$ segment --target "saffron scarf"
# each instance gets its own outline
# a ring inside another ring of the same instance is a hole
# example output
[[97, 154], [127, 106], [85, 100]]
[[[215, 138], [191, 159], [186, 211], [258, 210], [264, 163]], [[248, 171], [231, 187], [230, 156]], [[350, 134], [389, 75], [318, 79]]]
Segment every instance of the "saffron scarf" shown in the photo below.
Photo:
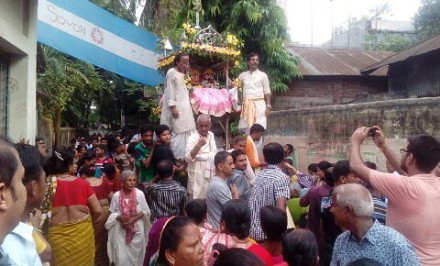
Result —
[[[130, 218], [134, 217], [137, 213], [136, 202], [137, 204], [136, 195], [136, 190], [134, 187], [129, 194], [126, 194], [123, 189], [121, 189], [119, 197], [119, 204], [121, 211], [121, 216], [124, 217], [130, 217]], [[134, 223], [129, 226], [125, 227], [126, 231], [126, 236], [125, 238], [126, 244], [130, 244], [135, 235], [136, 231], [137, 231], [136, 224], [137, 223]]]

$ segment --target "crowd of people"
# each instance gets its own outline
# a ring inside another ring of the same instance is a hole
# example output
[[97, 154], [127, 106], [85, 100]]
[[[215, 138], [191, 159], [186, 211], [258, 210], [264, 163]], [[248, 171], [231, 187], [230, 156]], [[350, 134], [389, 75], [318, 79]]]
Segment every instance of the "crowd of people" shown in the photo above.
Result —
[[[262, 144], [266, 125], [255, 123], [270, 114], [270, 93], [265, 73], [258, 71], [258, 54], [248, 57], [249, 71], [243, 74], [244, 85], [262, 93], [248, 99], [247, 108], [257, 113], [241, 117], [246, 121], [246, 135], [234, 136], [230, 150], [217, 146], [210, 116], [202, 113], [196, 120], [186, 114], [188, 92], [180, 92], [182, 74], [188, 62], [188, 55], [176, 56], [175, 67], [168, 73], [163, 110], [163, 125], [143, 125], [135, 136], [95, 135], [73, 139], [70, 146], [47, 153], [43, 138], [37, 138], [35, 146], [21, 143], [13, 144], [6, 139], [0, 139], [0, 265], [110, 265], [245, 266], [276, 265], [281, 266], [354, 265], [440, 265], [440, 231], [437, 226], [440, 215], [437, 205], [440, 199], [440, 142], [429, 135], [410, 136], [399, 160], [388, 145], [380, 127], [359, 127], [352, 135], [350, 152], [347, 158], [333, 163], [322, 161], [310, 164], [307, 173], [297, 170], [293, 145], [274, 142]], [[374, 142], [393, 168], [389, 173], [380, 172], [374, 163], [363, 161], [360, 150], [362, 142], [371, 135]], [[192, 118], [194, 123], [185, 123]]]
[[[175, 181], [176, 174], [187, 169], [204, 145], [218, 148], [208, 142], [194, 149], [192, 142], [187, 142], [185, 161], [176, 159], [170, 147], [170, 130], [166, 125], [152, 126], [147, 125], [140, 128], [140, 134], [129, 140], [111, 136], [93, 136], [89, 142], [84, 138], [72, 139], [72, 146], [56, 150], [48, 157], [40, 139], [35, 146], [21, 143], [13, 144], [4, 138], [0, 142], [0, 186], [2, 195], [1, 212], [0, 265], [7, 265], [129, 265], [436, 265], [440, 264], [439, 233], [435, 222], [438, 215], [436, 201], [439, 197], [439, 177], [440, 143], [429, 135], [410, 136], [406, 149], [401, 149], [402, 157], [399, 161], [387, 144], [380, 128], [376, 126], [373, 140], [394, 168], [388, 173], [377, 172], [375, 163], [363, 162], [360, 152], [361, 143], [368, 135], [368, 128], [362, 126], [353, 133], [349, 159], [333, 163], [322, 161], [308, 166], [308, 173], [302, 173], [292, 165], [293, 146], [273, 142], [264, 145], [260, 159], [262, 166], [250, 168], [248, 150], [249, 139], [242, 135], [233, 138], [232, 150], [214, 152], [211, 166], [193, 168], [193, 183], [207, 183], [202, 195], [192, 193], [179, 181]], [[197, 119], [195, 137], [210, 135], [210, 116], [200, 115]], [[257, 130], [264, 132], [257, 123], [250, 128], [250, 137]], [[296, 217], [292, 226], [289, 218]]]

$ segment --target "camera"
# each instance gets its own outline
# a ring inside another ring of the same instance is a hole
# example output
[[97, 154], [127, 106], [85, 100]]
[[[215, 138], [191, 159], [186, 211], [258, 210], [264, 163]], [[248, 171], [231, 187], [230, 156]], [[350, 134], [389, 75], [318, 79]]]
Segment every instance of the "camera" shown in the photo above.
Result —
[[370, 128], [368, 131], [368, 136], [373, 137], [376, 135], [376, 129], [374, 128]]

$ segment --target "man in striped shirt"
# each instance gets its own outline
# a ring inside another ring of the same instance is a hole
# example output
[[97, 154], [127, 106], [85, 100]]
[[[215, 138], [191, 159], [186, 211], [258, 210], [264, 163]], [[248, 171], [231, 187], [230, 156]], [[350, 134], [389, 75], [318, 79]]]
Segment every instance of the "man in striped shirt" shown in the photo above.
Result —
[[271, 205], [279, 208], [284, 211], [286, 211], [286, 205], [290, 195], [290, 191], [289, 187], [290, 179], [282, 170], [284, 163], [284, 150], [280, 143], [270, 143], [264, 146], [263, 153], [265, 159], [268, 164], [268, 168], [263, 170], [262, 172], [258, 174], [255, 180], [254, 186], [249, 199], [249, 207], [251, 211], [252, 221], [251, 223], [250, 236], [257, 241], [260, 242], [264, 241], [265, 235], [261, 227], [260, 220], [260, 210], [262, 207]]
[[187, 190], [178, 182], [173, 180], [173, 163], [169, 160], [162, 160], [157, 164], [156, 169], [158, 176], [156, 182], [146, 187], [145, 190], [146, 200], [149, 206], [151, 212], [150, 219], [152, 225], [158, 218], [178, 215], [182, 215], [187, 201]]

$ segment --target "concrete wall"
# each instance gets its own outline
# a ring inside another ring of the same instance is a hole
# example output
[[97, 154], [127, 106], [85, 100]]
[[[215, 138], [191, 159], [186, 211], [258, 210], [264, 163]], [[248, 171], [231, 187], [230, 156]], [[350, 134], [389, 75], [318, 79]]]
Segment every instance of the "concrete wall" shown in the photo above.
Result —
[[373, 95], [387, 92], [387, 81], [386, 77], [353, 77], [332, 76], [328, 77], [305, 77], [301, 80], [296, 80], [291, 83], [287, 92], [283, 93], [273, 93], [273, 98], [272, 105], [275, 110], [288, 110], [292, 109], [316, 106], [328, 105], [345, 103], [353, 101]]
[[[357, 127], [377, 125], [382, 127], [390, 145], [397, 155], [399, 155], [399, 149], [406, 147], [406, 137], [412, 134], [428, 134], [433, 135], [440, 139], [440, 97], [396, 100], [378, 102], [327, 106], [272, 112], [268, 121], [268, 129], [265, 133], [265, 143], [275, 141], [283, 144], [290, 143], [295, 146], [299, 170], [306, 171], [309, 163], [316, 162], [326, 159], [332, 162], [347, 158], [351, 135]], [[383, 156], [370, 139], [364, 142], [362, 153], [365, 159], [377, 163], [380, 169], [385, 170], [385, 161]]]
[[22, 138], [29, 139], [31, 143], [34, 143], [36, 132], [36, 49], [36, 40], [37, 36], [36, 32], [37, 14], [37, 0], [2, 0], [0, 3], [0, 53], [5, 54], [9, 61], [9, 91], [7, 135], [14, 140], [18, 140]]

